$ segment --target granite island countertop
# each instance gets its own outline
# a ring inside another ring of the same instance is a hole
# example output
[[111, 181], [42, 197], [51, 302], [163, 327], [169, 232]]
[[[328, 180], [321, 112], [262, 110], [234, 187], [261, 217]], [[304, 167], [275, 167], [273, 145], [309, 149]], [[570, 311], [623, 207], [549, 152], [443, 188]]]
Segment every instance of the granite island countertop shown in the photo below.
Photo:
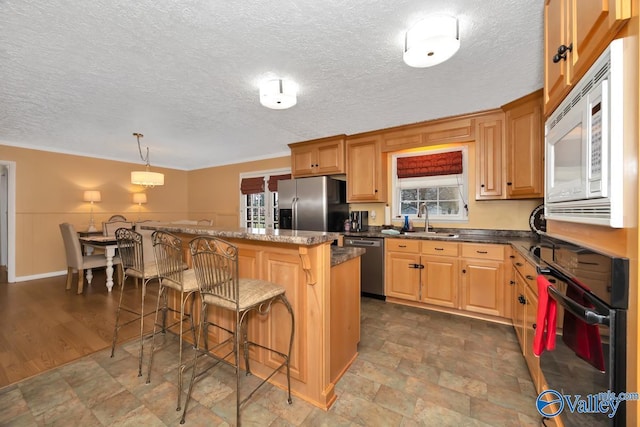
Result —
[[157, 223], [159, 224], [141, 225], [141, 229], [152, 230], [159, 230], [173, 233], [177, 233], [197, 235], [205, 235], [229, 239], [241, 239], [308, 246], [331, 242], [339, 238], [339, 233], [296, 230], [268, 229], [233, 227], [223, 227], [188, 224], [164, 223]]

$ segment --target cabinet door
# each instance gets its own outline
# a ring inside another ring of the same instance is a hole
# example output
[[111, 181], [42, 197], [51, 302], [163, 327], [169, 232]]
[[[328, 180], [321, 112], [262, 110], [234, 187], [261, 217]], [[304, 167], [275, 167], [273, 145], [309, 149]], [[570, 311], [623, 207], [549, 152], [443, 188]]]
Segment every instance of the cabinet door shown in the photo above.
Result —
[[504, 268], [502, 262], [479, 260], [472, 260], [466, 259], [462, 261], [462, 272], [461, 277], [462, 283], [462, 294], [461, 309], [496, 316], [503, 316], [504, 311], [503, 307], [504, 303], [503, 291], [504, 287]]
[[385, 283], [387, 296], [399, 298], [407, 300], [419, 301], [420, 269], [415, 267], [420, 265], [420, 256], [416, 254], [404, 253], [388, 252], [386, 259]]
[[573, 61], [571, 73], [577, 77], [583, 75], [609, 42], [614, 38], [615, 33], [631, 15], [631, 0], [605, 0], [597, 1], [571, 0], [569, 14], [574, 25], [571, 36], [575, 48], [571, 56]]
[[316, 156], [316, 150], [312, 147], [307, 146], [303, 147], [291, 148], [292, 176], [295, 178], [307, 176], [313, 176], [315, 172]]
[[561, 45], [568, 46], [570, 43], [568, 10], [569, 12], [568, 2], [571, 0], [546, 0], [544, 9], [545, 33], [544, 37], [545, 41], [544, 64], [545, 77], [544, 90], [545, 113], [548, 114], [560, 103], [563, 95], [569, 85], [569, 70], [570, 60], [561, 60], [554, 64], [553, 57], [557, 54], [558, 49]]
[[536, 391], [540, 392], [540, 377], [541, 379], [540, 370], [539, 358], [533, 354], [533, 339], [535, 334], [537, 313], [537, 297], [529, 287], [525, 287], [525, 298], [526, 302], [525, 306], [524, 345], [524, 356], [532, 378]]
[[525, 343], [524, 331], [525, 325], [524, 321], [525, 317], [525, 307], [526, 301], [525, 288], [526, 284], [524, 280], [514, 267], [513, 271], [515, 284], [515, 294], [512, 300], [512, 318], [514, 328], [523, 353], [524, 355]]
[[452, 308], [458, 308], [459, 266], [459, 262], [457, 258], [438, 256], [422, 256], [421, 261], [424, 268], [421, 274], [421, 287], [420, 296], [422, 302]]
[[381, 139], [379, 135], [354, 138], [347, 140], [346, 150], [347, 164], [347, 202], [382, 202], [386, 200], [386, 177], [384, 173], [387, 165], [382, 163], [381, 143]]
[[503, 187], [504, 182], [503, 177], [503, 139], [504, 113], [498, 115], [478, 122], [476, 133], [476, 157], [477, 161], [476, 172], [476, 200], [497, 199], [504, 198]]
[[316, 149], [316, 155], [317, 161], [315, 165], [315, 174], [319, 175], [340, 174], [345, 172], [344, 165], [344, 140], [340, 139], [340, 140], [317, 144]]
[[506, 112], [507, 148], [507, 198], [511, 199], [522, 198], [540, 198], [544, 197], [543, 178], [544, 171], [543, 162], [543, 151], [544, 144], [542, 114], [542, 101], [540, 92], [536, 92], [521, 99], [521, 103], [515, 102], [505, 107]]

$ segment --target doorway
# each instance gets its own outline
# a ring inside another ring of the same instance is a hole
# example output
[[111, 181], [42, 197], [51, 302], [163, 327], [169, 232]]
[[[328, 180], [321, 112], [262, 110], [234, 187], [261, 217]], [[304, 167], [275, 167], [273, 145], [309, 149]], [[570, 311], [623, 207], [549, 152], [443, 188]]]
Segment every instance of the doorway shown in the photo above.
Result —
[[15, 281], [15, 191], [16, 163], [12, 162], [0, 160], [0, 283], [9, 283]]

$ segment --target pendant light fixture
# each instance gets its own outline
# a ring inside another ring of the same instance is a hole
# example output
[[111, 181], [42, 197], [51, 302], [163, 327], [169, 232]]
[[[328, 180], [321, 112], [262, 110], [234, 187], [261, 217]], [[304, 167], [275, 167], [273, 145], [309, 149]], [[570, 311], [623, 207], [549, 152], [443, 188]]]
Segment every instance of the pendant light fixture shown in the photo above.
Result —
[[260, 86], [260, 103], [267, 108], [276, 109], [287, 109], [297, 104], [297, 87], [295, 83], [286, 79], [271, 79], [263, 82]]
[[164, 174], [150, 171], [149, 154], [149, 148], [146, 146], [146, 156], [143, 156], [140, 144], [140, 139], [144, 135], [140, 133], [132, 133], [136, 136], [140, 157], [146, 164], [146, 169], [143, 171], [131, 171], [131, 183], [133, 184], [151, 188], [164, 185]]
[[433, 66], [441, 63], [452, 57], [458, 50], [460, 46], [459, 28], [457, 18], [447, 15], [438, 14], [429, 16], [418, 22], [409, 29], [405, 35], [403, 59], [408, 66], [421, 68]]

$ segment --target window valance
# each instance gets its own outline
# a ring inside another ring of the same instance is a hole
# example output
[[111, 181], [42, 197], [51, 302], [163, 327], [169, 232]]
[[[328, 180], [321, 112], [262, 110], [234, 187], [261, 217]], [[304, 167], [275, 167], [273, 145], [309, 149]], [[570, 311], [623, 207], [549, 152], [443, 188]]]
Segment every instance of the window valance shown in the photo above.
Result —
[[242, 195], [264, 193], [264, 177], [255, 177], [253, 178], [243, 178], [241, 182], [241, 191]]
[[291, 174], [284, 174], [280, 175], [275, 175], [269, 176], [268, 183], [268, 187], [269, 191], [273, 192], [277, 192], [278, 188], [278, 181], [281, 180], [286, 180], [291, 179]]
[[408, 157], [401, 157], [397, 158], [397, 174], [398, 178], [406, 178], [443, 175], [460, 174], [463, 172], [463, 160], [462, 151], [449, 152]]

